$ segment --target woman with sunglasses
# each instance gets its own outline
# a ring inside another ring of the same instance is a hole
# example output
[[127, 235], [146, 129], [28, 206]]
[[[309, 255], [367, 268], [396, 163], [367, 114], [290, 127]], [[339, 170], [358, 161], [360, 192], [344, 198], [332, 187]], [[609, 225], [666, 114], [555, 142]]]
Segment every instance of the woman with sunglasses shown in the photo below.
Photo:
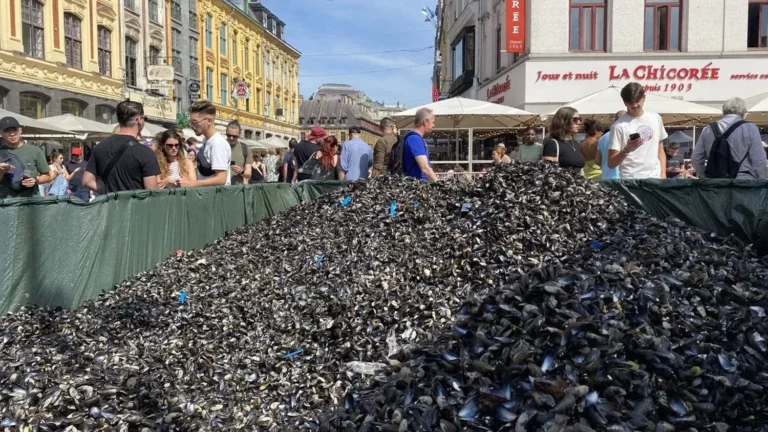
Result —
[[197, 179], [196, 170], [193, 162], [185, 157], [185, 152], [182, 146], [182, 142], [174, 130], [167, 130], [159, 135], [156, 153], [161, 172], [158, 178], [158, 187], [163, 189], [168, 188], [178, 187], [179, 181], [183, 179], [192, 181]]
[[543, 140], [543, 160], [556, 163], [562, 168], [577, 170], [581, 171], [585, 165], [585, 159], [581, 151], [580, 145], [576, 138], [581, 125], [581, 119], [578, 112], [574, 109], [570, 107], [562, 107], [554, 114], [550, 127], [550, 135]]

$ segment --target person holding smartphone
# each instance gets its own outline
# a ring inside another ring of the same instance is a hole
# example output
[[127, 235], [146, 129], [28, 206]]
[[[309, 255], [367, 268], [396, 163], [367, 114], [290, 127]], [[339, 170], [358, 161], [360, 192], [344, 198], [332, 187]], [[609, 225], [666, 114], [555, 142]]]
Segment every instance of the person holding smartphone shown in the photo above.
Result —
[[[1, 148], [17, 156], [24, 165], [24, 173], [20, 190], [14, 190], [3, 182], [0, 186], [0, 198], [9, 197], [31, 197], [40, 195], [39, 185], [50, 183], [49, 166], [44, 153], [40, 148], [32, 145], [26, 145], [22, 138], [23, 129], [16, 118], [8, 116], [0, 119], [0, 133], [5, 141]], [[0, 167], [0, 170], [10, 171], [11, 166]]]
[[666, 157], [663, 142], [668, 136], [660, 116], [656, 113], [644, 111], [645, 91], [641, 85], [633, 82], [626, 85], [621, 91], [621, 96], [627, 109], [627, 114], [619, 118], [612, 126], [610, 132], [610, 141], [608, 155], [608, 167], [613, 168], [619, 167], [621, 179], [666, 178]]

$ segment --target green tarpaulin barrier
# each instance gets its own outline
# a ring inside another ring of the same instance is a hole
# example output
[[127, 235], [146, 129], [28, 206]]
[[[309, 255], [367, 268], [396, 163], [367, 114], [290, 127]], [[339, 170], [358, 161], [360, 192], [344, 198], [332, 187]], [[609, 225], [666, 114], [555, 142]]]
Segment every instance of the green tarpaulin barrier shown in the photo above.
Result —
[[686, 223], [723, 236], [732, 235], [760, 247], [766, 246], [768, 230], [768, 180], [678, 179], [668, 180], [644, 180], [602, 181], [603, 185], [618, 192], [630, 203], [661, 219], [674, 217]]
[[303, 182], [294, 186], [286, 184], [271, 184], [148, 191], [124, 192], [100, 197], [90, 203], [56, 197], [19, 198], [0, 200], [0, 246], [0, 313], [5, 313], [29, 303], [47, 306], [75, 307], [131, 276], [151, 268], [177, 250], [199, 249], [232, 231], [344, 186], [342, 182]]

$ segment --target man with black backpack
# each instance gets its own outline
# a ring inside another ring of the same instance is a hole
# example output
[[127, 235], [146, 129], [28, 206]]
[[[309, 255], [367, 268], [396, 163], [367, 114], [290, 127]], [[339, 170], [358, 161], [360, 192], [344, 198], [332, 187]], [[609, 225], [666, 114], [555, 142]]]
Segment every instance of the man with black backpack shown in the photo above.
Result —
[[731, 98], [723, 106], [723, 118], [704, 128], [695, 146], [691, 160], [699, 178], [712, 178], [749, 179], [766, 178], [766, 155], [763, 149], [761, 136], [757, 126], [744, 120], [747, 113], [745, 101], [739, 98]]
[[226, 137], [231, 149], [231, 160], [230, 164], [231, 168], [231, 184], [249, 184], [252, 172], [252, 167], [253, 159], [252, 154], [247, 145], [238, 141], [242, 132], [242, 128], [240, 124], [236, 119], [229, 122], [226, 131]]
[[373, 165], [371, 174], [373, 177], [387, 173], [387, 168], [389, 156], [392, 149], [398, 142], [398, 136], [395, 130], [395, 125], [393, 119], [389, 117], [384, 117], [380, 122], [380, 130], [383, 135], [375, 142], [374, 151]]

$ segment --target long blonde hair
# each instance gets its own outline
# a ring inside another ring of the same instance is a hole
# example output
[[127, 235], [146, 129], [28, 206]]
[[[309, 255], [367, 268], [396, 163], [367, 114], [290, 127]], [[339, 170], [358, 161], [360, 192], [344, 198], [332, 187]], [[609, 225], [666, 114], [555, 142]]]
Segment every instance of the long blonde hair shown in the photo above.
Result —
[[158, 136], [158, 144], [155, 152], [159, 165], [161, 173], [160, 176], [161, 179], [167, 178], [170, 174], [168, 158], [165, 153], [165, 143], [170, 139], [175, 139], [179, 145], [179, 151], [176, 157], [176, 161], [178, 162], [179, 172], [182, 177], [186, 177], [187, 173], [187, 166], [185, 162], [186, 158], [186, 152], [182, 146], [182, 142], [174, 131], [170, 130], [167, 130]]

